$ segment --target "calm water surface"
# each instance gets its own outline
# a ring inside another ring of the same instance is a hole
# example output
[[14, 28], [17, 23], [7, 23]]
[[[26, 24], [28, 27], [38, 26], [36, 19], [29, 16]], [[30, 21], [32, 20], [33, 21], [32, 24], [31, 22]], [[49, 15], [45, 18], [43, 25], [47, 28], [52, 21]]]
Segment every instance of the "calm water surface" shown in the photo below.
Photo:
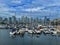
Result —
[[34, 35], [25, 33], [25, 35], [21, 36], [23, 35], [18, 35], [14, 37], [14, 38], [9, 35], [10, 30], [8, 29], [0, 29], [0, 45], [60, 45], [60, 37], [56, 36], [48, 35], [40, 34], [42, 35]]

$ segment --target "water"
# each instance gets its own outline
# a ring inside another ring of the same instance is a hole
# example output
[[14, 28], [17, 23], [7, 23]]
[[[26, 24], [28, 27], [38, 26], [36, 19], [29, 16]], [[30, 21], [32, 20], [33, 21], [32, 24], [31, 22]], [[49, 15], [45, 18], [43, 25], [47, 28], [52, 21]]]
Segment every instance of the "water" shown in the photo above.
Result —
[[0, 45], [60, 45], [60, 37], [56, 36], [53, 36], [49, 34], [47, 35], [42, 34], [38, 35], [34, 35], [25, 33], [25, 35], [24, 36], [20, 35], [16, 35], [14, 38], [9, 35], [10, 30], [6, 29], [0, 29]]

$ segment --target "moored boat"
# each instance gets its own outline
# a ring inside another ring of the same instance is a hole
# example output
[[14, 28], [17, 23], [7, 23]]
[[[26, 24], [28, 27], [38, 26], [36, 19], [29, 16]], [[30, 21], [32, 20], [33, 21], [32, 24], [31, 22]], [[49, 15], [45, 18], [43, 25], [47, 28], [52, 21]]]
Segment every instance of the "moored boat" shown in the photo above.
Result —
[[13, 28], [11, 32], [10, 31], [10, 35], [15, 35], [17, 32], [16, 28]]
[[48, 28], [44, 28], [43, 33], [46, 34], [50, 34], [50, 32]]
[[49, 30], [52, 35], [57, 35], [57, 29], [53, 28], [52, 28], [50, 29]]
[[21, 28], [17, 33], [17, 34], [21, 34], [25, 33], [25, 30], [21, 30]]
[[10, 32], [10, 35], [15, 35], [17, 33], [15, 32]]
[[35, 32], [32, 30], [28, 30], [28, 33], [33, 34]]
[[35, 30], [35, 34], [40, 34], [42, 32], [39, 30]]

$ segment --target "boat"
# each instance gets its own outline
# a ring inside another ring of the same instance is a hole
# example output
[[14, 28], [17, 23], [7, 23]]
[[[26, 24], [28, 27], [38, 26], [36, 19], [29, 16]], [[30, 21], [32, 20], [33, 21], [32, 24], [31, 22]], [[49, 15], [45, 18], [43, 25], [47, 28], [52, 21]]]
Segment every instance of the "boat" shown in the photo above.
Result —
[[32, 30], [28, 30], [28, 33], [33, 34], [35, 32]]
[[52, 28], [50, 29], [49, 30], [52, 35], [57, 35], [57, 29], [53, 28]]
[[10, 35], [15, 35], [17, 33], [15, 32], [10, 32]]
[[50, 32], [48, 28], [44, 28], [43, 33], [46, 34], [50, 34]]
[[35, 30], [35, 32], [34, 30], [35, 34], [40, 34], [42, 32], [39, 30]]
[[17, 33], [17, 34], [21, 34], [25, 33], [25, 30], [21, 30], [21, 28]]
[[43, 34], [50, 34], [50, 32], [51, 31], [47, 30], [42, 31], [45, 33]]
[[17, 31], [14, 27], [10, 33], [10, 35], [14, 35], [18, 32]]

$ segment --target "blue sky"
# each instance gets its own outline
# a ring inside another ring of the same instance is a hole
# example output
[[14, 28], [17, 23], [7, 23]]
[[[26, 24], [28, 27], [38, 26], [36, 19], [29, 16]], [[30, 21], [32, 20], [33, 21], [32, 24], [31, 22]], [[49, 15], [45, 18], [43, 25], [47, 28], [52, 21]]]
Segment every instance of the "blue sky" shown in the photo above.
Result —
[[46, 16], [54, 18], [58, 18], [56, 17], [60, 18], [59, 14], [60, 16], [60, 0], [0, 0], [0, 16], [8, 17], [16, 14], [17, 17], [24, 16], [22, 15], [27, 16], [38, 17], [42, 16], [40, 17], [45, 16]]

